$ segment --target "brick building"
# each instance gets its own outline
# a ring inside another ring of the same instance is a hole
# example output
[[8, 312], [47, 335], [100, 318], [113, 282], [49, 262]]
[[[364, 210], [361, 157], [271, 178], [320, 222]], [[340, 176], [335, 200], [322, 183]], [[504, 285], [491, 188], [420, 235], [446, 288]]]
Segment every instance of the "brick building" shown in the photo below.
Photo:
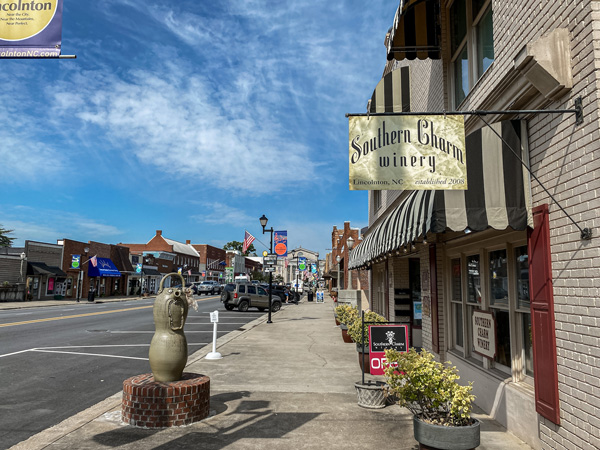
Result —
[[[129, 250], [124, 246], [100, 243], [95, 241], [83, 242], [67, 239], [63, 239], [57, 242], [62, 248], [62, 255], [61, 266], [66, 273], [67, 287], [63, 295], [67, 298], [86, 298], [90, 288], [94, 288], [96, 296], [110, 296], [135, 295], [135, 291], [127, 288], [131, 285], [134, 273], [129, 256]], [[96, 268], [91, 261], [92, 257], [96, 258]]]
[[227, 251], [224, 249], [205, 244], [198, 245], [192, 245], [199, 255], [199, 270], [201, 274], [204, 274], [202, 278], [204, 280], [211, 280], [223, 283], [225, 278], [225, 268], [227, 264]]
[[[597, 331], [600, 301], [600, 249], [596, 235], [600, 219], [598, 161], [600, 128], [598, 118], [600, 3], [590, 0], [553, 2], [449, 0], [402, 1], [386, 40], [388, 59], [381, 82], [375, 87], [369, 107], [372, 114], [393, 112], [494, 111], [485, 115], [464, 114], [468, 191], [429, 191], [373, 190], [369, 192], [369, 225], [361, 245], [352, 250], [350, 266], [370, 274], [370, 306], [393, 321], [406, 321], [411, 330], [410, 344], [433, 351], [441, 361], [451, 360], [458, 368], [463, 381], [473, 381], [477, 405], [534, 448], [563, 449], [600, 448], [599, 404], [600, 340]], [[476, 335], [484, 322], [497, 339], [480, 341]], [[582, 122], [573, 113], [580, 98], [582, 105]]]
[[[156, 230], [156, 235], [145, 244], [120, 243], [120, 245], [128, 248], [132, 256], [132, 263], [141, 267], [143, 275], [139, 281], [143, 281], [144, 290], [156, 293], [161, 279], [166, 274], [180, 271], [186, 283], [189, 283], [200, 280], [200, 255], [188, 239], [185, 243], [166, 238], [162, 234], [162, 230]], [[171, 283], [171, 277], [165, 280], [164, 287], [169, 287]], [[172, 282], [177, 284], [177, 280]]]

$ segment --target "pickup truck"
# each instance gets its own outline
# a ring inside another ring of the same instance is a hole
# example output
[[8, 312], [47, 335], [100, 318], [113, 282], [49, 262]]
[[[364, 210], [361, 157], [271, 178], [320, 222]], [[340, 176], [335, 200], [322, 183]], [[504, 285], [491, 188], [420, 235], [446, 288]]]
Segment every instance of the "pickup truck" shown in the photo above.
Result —
[[221, 291], [221, 287], [219, 283], [215, 281], [203, 281], [197, 285], [197, 294], [199, 295], [204, 294], [209, 295], [213, 295], [216, 293], [220, 293]]

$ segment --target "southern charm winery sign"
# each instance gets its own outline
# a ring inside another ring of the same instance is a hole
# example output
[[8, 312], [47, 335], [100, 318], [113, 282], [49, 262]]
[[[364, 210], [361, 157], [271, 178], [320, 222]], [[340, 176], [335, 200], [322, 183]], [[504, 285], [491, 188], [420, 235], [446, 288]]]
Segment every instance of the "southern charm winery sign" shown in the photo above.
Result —
[[443, 116], [415, 115], [405, 116], [349, 116], [349, 186], [351, 190], [467, 190], [467, 183], [464, 120], [462, 115]]
[[473, 351], [485, 357], [492, 359], [495, 357], [496, 349], [496, 329], [494, 317], [492, 313], [478, 310], [474, 310], [472, 318], [473, 324], [472, 330], [473, 328]]

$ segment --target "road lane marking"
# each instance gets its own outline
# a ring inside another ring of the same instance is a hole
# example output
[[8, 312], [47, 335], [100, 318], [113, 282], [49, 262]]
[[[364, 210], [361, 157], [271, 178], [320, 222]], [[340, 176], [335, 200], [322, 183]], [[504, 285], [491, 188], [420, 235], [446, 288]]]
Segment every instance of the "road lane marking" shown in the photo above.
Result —
[[114, 355], [98, 354], [81, 352], [77, 352], [59, 351], [51, 350], [33, 349], [32, 352], [51, 353], [67, 354], [76, 355], [97, 356], [115, 358], [127, 359], [142, 360], [146, 361], [149, 359], [147, 358], [134, 357]]
[[18, 322], [8, 323], [4, 324], [0, 324], [0, 327], [5, 327], [22, 325], [29, 324], [46, 322], [50, 321], [61, 320], [76, 318], [107, 314], [136, 310], [151, 308], [154, 306], [152, 305], [130, 308], [109, 311], [105, 311], [72, 315], [59, 317], [55, 317]]
[[[56, 352], [51, 350], [59, 349], [82, 348], [100, 348], [123, 347], [149, 347], [151, 344], [115, 344], [113, 345], [92, 345], [70, 346], [49, 347], [37, 348], [33, 348], [10, 353], [6, 354], [0, 355], [0, 358], [30, 352], [56, 353], [60, 353], [79, 354], [76, 352]], [[188, 343], [187, 346], [194, 346], [207, 345], [211, 342], [196, 342], [194, 343]], [[89, 354], [92, 355], [98, 355], [96, 354]]]

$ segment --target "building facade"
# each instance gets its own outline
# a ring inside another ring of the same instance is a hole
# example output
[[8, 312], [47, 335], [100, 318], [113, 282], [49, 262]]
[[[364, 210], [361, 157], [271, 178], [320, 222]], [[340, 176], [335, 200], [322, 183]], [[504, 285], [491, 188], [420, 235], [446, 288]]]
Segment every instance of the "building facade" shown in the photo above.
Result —
[[466, 192], [373, 190], [369, 194], [369, 226], [363, 242], [352, 251], [350, 266], [370, 273], [370, 307], [393, 321], [407, 322], [411, 345], [433, 351], [441, 361], [451, 360], [465, 381], [473, 381], [477, 405], [534, 448], [561, 449], [600, 448], [599, 414], [600, 338], [598, 333], [600, 286], [600, 249], [597, 236], [600, 214], [598, 91], [600, 4], [592, 0], [550, 2], [451, 0], [407, 1], [402, 1], [386, 40], [388, 59], [384, 73], [371, 98], [370, 112], [416, 112], [493, 111], [485, 114], [464, 114], [468, 188]]

